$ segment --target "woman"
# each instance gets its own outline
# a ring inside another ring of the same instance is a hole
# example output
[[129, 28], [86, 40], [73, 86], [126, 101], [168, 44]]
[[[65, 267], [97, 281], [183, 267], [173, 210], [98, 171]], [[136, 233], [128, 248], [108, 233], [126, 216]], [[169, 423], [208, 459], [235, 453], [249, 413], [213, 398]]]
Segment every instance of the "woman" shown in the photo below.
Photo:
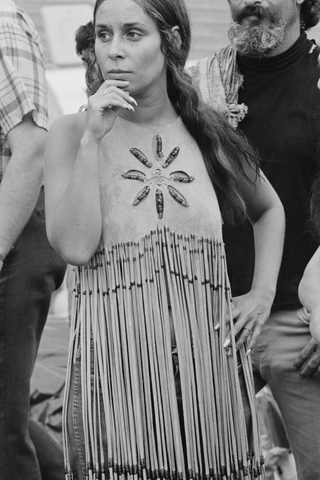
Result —
[[[214, 478], [260, 475], [259, 439], [249, 358], [250, 349], [270, 311], [280, 262], [284, 224], [283, 209], [276, 194], [254, 164], [254, 155], [247, 143], [216, 113], [200, 103], [184, 71], [190, 45], [190, 25], [183, 0], [97, 0], [94, 10], [95, 54], [102, 78], [88, 102], [87, 111], [61, 118], [53, 125], [48, 138], [45, 170], [47, 231], [51, 243], [67, 262], [76, 266], [72, 328], [64, 413], [64, 435], [67, 478], [141, 477], [146, 478], [191, 478], [202, 475]], [[256, 235], [257, 260], [252, 290], [239, 308], [232, 310], [221, 233], [222, 223], [246, 214], [252, 219]], [[245, 424], [247, 409], [253, 418], [248, 433]], [[230, 330], [226, 322], [233, 315], [238, 321]]]

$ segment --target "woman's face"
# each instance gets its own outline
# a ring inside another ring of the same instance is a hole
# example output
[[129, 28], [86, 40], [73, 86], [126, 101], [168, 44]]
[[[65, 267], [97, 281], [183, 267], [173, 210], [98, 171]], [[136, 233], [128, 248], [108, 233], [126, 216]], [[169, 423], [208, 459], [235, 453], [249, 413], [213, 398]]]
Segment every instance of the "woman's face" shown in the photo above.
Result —
[[97, 60], [105, 80], [112, 79], [128, 80], [130, 83], [127, 89], [132, 95], [147, 95], [159, 89], [166, 91], [166, 65], [165, 58], [161, 50], [161, 39], [159, 31], [153, 20], [145, 14], [141, 7], [133, 0], [104, 0], [96, 12], [95, 25], [95, 32], [96, 36], [95, 49]]

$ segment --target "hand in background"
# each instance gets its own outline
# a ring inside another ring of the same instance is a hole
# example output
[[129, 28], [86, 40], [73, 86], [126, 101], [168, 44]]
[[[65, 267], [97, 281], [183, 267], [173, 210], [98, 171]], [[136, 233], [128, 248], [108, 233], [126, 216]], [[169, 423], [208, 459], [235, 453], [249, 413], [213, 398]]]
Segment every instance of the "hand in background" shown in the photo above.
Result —
[[311, 377], [314, 378], [320, 378], [320, 346], [315, 339], [312, 338], [300, 353], [293, 366], [298, 370], [300, 377], [305, 378]]

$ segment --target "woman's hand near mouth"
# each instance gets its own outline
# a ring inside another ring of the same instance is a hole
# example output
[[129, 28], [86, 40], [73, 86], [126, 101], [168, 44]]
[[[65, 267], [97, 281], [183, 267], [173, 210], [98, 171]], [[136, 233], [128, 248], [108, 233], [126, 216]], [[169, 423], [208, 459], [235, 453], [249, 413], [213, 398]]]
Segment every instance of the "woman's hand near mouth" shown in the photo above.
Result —
[[134, 105], [137, 106], [137, 102], [130, 95], [125, 89], [129, 86], [129, 81], [117, 79], [111, 79], [104, 82], [96, 93], [89, 98], [86, 123], [84, 134], [84, 136], [99, 144], [104, 136], [111, 130], [114, 124], [116, 116], [116, 111], [119, 109], [126, 109], [134, 112]]

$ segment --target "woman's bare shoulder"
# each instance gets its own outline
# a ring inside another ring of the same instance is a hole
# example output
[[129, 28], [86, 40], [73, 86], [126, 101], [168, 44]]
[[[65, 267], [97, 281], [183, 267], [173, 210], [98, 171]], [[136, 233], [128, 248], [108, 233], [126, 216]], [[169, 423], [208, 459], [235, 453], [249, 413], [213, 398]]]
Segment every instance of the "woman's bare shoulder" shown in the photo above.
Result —
[[70, 114], [62, 116], [53, 122], [49, 130], [49, 135], [54, 136], [59, 135], [63, 137], [68, 136], [69, 140], [80, 140], [83, 134], [85, 126], [86, 116], [86, 112], [79, 112], [74, 114]]

